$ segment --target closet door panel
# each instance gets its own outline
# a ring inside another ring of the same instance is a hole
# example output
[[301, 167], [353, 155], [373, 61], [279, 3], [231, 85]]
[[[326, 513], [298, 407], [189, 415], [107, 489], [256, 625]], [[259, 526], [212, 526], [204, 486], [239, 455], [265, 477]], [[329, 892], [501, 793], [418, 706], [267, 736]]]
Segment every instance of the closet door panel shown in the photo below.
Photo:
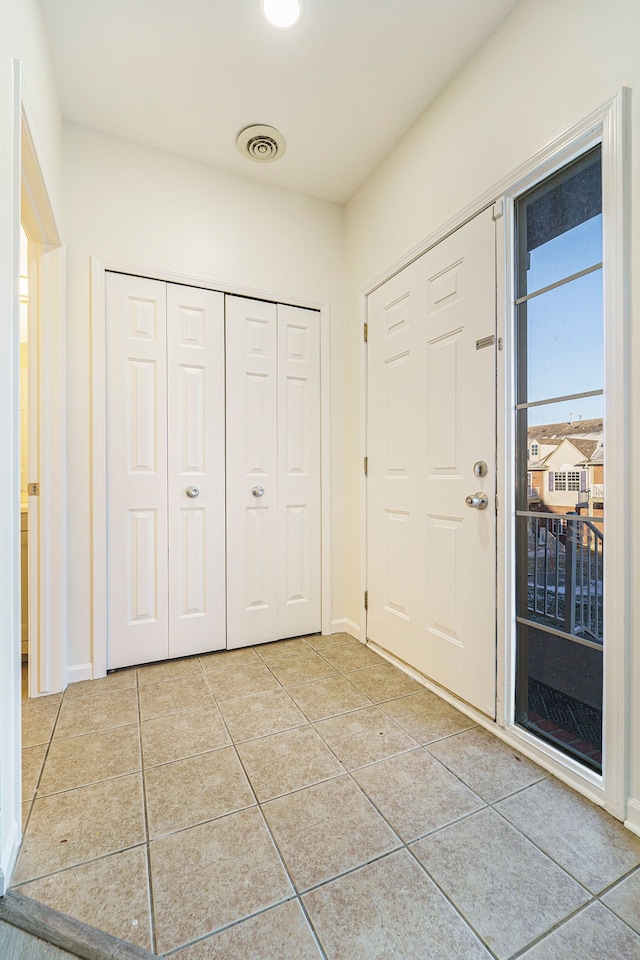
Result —
[[224, 648], [226, 641], [225, 565], [224, 326], [224, 297], [221, 293], [168, 283], [167, 289], [168, 373], [168, 512], [169, 534], [169, 657], [177, 657]]
[[283, 638], [318, 632], [321, 627], [321, 556], [320, 359], [319, 314], [315, 311], [278, 304], [278, 506], [279, 528], [277, 564], [279, 597], [278, 610], [278, 637]]
[[106, 282], [107, 477], [107, 566], [108, 588], [107, 630], [107, 665], [109, 669], [166, 658], [168, 653], [167, 604], [168, 586], [166, 492], [167, 463], [166, 410], [167, 404], [165, 283], [108, 272]]
[[226, 300], [226, 367], [227, 509], [227, 647], [232, 648], [276, 639], [278, 635], [278, 540], [277, 333], [276, 304], [229, 296]]

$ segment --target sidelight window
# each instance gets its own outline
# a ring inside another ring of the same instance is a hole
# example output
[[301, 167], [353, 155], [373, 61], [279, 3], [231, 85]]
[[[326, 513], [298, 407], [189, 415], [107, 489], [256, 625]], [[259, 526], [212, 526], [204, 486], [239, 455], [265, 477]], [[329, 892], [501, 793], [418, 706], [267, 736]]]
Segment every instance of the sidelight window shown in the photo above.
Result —
[[[602, 234], [601, 150], [599, 145], [519, 197], [515, 202], [516, 246], [516, 622], [517, 675], [515, 701], [517, 723], [595, 770], [601, 771], [602, 754], [604, 498], [590, 499], [604, 489]], [[547, 482], [540, 484], [539, 496], [532, 500], [530, 461], [543, 455]]]

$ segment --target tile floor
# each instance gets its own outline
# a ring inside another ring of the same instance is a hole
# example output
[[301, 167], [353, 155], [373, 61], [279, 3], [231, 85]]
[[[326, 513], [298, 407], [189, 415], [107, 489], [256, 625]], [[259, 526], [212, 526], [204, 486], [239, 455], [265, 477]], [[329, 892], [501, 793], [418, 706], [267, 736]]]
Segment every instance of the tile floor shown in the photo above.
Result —
[[310, 637], [117, 672], [104, 679], [74, 684], [62, 695], [23, 702], [24, 839], [13, 883], [24, 894], [149, 950], [184, 960], [317, 960], [321, 958], [434, 960], [618, 958], [640, 960], [640, 839], [361, 644], [344, 635]]

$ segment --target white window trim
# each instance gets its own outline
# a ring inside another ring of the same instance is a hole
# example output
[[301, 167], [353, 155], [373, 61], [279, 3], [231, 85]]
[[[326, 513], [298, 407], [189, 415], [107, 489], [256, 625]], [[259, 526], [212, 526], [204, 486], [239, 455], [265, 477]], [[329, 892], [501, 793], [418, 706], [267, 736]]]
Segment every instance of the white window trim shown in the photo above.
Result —
[[[627, 815], [630, 725], [629, 665], [631, 652], [630, 565], [630, 538], [625, 518], [629, 516], [629, 465], [625, 457], [629, 439], [629, 348], [627, 208], [627, 132], [628, 90], [624, 90], [535, 156], [514, 174], [511, 186], [504, 191], [504, 232], [499, 244], [502, 279], [498, 276], [498, 289], [504, 289], [504, 302], [499, 302], [498, 333], [504, 340], [505, 349], [498, 357], [498, 464], [503, 467], [499, 495], [498, 591], [498, 722], [517, 740], [546, 756], [562, 778], [601, 802], [612, 815], [624, 820]], [[515, 501], [515, 418], [513, 414], [515, 393], [514, 346], [514, 198], [599, 143], [602, 143], [605, 353], [605, 420], [607, 432], [607, 553], [604, 576], [607, 599], [605, 614], [604, 690], [603, 775], [598, 776], [515, 725], [513, 695], [515, 679], [515, 577], [514, 565]], [[640, 833], [640, 824], [627, 823], [635, 831]], [[606, 389], [606, 384], [616, 384], [616, 389]]]

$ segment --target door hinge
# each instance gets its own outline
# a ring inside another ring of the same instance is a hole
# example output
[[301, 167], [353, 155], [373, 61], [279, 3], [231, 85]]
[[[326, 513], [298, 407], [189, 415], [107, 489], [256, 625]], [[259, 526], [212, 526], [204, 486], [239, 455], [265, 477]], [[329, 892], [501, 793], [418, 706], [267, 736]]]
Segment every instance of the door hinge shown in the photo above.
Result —
[[365, 322], [363, 325], [363, 338], [365, 343], [368, 343], [368, 323]]
[[365, 611], [368, 611], [368, 592], [366, 589], [364, 592], [364, 607]]
[[39, 496], [40, 492], [39, 487], [39, 482], [33, 482], [28, 484], [27, 489], [27, 496]]
[[364, 456], [364, 477], [368, 476], [368, 456]]
[[504, 212], [504, 204], [502, 198], [494, 203], [492, 213], [492, 219], [495, 221], [499, 219], [503, 216]]

